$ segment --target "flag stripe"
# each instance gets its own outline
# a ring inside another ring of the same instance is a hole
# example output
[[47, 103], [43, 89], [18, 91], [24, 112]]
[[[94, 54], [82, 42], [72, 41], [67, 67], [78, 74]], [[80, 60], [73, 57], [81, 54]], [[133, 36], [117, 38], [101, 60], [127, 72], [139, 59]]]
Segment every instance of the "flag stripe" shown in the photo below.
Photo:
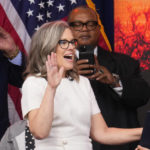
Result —
[[17, 111], [20, 118], [21, 119], [22, 119], [21, 104], [20, 98], [21, 100], [21, 94], [20, 89], [9, 84], [8, 87], [8, 91], [9, 95], [13, 101], [13, 102], [15, 105], [16, 111]]
[[13, 123], [20, 120], [19, 113], [17, 111], [15, 104], [12, 100], [10, 96], [8, 94], [8, 107], [9, 113], [8, 111], [9, 115], [9, 118], [10, 124], [14, 124]]

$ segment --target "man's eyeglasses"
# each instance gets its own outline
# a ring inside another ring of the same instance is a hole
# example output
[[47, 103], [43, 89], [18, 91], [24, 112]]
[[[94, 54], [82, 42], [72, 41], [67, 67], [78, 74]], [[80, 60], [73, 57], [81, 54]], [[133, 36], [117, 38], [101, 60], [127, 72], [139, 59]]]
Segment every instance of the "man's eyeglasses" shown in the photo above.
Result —
[[82, 31], [82, 30], [85, 24], [87, 30], [89, 31], [93, 30], [98, 26], [98, 22], [96, 21], [89, 21], [84, 23], [82, 22], [77, 21], [79, 22], [73, 22], [69, 23], [70, 27], [74, 28], [73, 29], [73, 30], [78, 31]]
[[69, 46], [70, 43], [73, 47], [74, 48], [76, 48], [78, 43], [76, 39], [74, 39], [70, 41], [66, 40], [59, 40], [58, 43], [62, 49], [67, 49]]

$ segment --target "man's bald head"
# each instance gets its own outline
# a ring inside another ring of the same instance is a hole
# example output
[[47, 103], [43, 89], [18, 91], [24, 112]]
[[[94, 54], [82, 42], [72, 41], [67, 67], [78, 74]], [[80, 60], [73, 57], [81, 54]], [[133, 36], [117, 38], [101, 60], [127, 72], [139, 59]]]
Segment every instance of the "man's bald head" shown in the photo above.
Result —
[[79, 12], [80, 14], [80, 11], [86, 11], [90, 12], [94, 17], [95, 15], [96, 20], [98, 20], [97, 14], [96, 13], [93, 9], [86, 6], [80, 6], [74, 9], [69, 13], [67, 21], [70, 22], [70, 17], [71, 17], [77, 13]]
[[98, 18], [96, 13], [93, 9], [83, 6], [75, 8], [71, 11], [68, 17], [68, 23], [70, 24], [72, 32], [73, 32], [74, 37], [78, 40], [79, 46], [82, 45], [92, 45], [96, 46], [98, 44], [100, 32], [100, 26], [98, 24]]

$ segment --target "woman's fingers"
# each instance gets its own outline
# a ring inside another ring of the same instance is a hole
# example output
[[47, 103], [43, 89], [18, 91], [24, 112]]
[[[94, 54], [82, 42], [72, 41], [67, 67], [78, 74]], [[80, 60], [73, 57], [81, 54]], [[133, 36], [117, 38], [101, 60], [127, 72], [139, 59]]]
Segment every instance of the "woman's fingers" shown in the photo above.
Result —
[[56, 53], [52, 52], [50, 56], [50, 61], [52, 66], [57, 66], [57, 58]]

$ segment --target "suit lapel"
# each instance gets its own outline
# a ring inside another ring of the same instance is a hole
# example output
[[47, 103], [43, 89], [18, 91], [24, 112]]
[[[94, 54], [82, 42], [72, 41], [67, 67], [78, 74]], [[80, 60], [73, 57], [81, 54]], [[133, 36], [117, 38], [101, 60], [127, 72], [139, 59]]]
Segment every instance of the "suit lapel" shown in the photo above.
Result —
[[115, 61], [113, 58], [113, 54], [112, 56], [111, 52], [108, 51], [103, 49], [100, 47], [98, 47], [98, 58], [99, 64], [106, 67], [110, 72], [115, 73], [116, 72], [116, 68]]

